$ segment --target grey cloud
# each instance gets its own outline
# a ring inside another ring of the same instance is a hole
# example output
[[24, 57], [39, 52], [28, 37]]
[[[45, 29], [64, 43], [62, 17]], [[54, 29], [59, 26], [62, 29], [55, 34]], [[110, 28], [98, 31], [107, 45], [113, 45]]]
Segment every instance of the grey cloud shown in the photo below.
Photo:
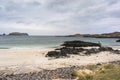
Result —
[[[120, 1], [118, 0], [19, 0], [21, 1], [15, 0], [10, 0], [4, 1], [6, 0], [0, 0], [0, 22], [2, 23], [0, 23], [3, 27], [0, 26], [0, 30], [2, 28], [5, 26], [3, 25], [6, 21], [6, 24], [9, 23], [6, 27], [7, 29], [7, 26], [10, 28], [10, 25], [18, 24], [17, 25], [14, 29], [10, 30], [10, 29], [8, 30], [6, 29], [6, 32], [16, 29], [21, 31], [24, 29], [22, 29], [17, 26], [24, 24], [25, 27], [27, 27], [25, 30], [28, 29], [31, 34], [54, 34], [63, 34], [82, 33], [97, 33], [96, 29], [97, 31], [98, 29], [98, 33], [105, 32], [104, 28], [107, 28], [107, 31], [111, 32], [112, 31], [120, 30]], [[31, 29], [33, 23], [38, 30], [43, 30], [43, 31], [31, 30], [32, 28]], [[29, 28], [29, 24], [30, 26], [30, 31]], [[5, 32], [5, 27], [4, 29]], [[64, 27], [64, 31], [63, 29]], [[45, 33], [44, 31], [45, 29]]]

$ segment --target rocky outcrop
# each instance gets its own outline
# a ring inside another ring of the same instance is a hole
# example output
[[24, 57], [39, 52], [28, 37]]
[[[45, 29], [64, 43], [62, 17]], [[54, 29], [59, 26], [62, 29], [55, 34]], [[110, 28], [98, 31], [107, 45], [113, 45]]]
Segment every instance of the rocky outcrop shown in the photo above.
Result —
[[108, 51], [116, 54], [120, 54], [120, 51], [118, 50], [114, 50], [110, 47], [102, 47], [98, 48], [93, 48], [89, 49], [79, 48], [60, 48], [58, 52], [58, 49], [54, 51], [51, 51], [46, 54], [46, 57], [50, 57], [57, 58], [69, 57], [71, 54], [74, 55], [80, 55], [81, 52], [83, 54], [86, 55], [96, 54], [104, 51]]
[[65, 43], [60, 46], [71, 47], [84, 47], [95, 46], [100, 47], [102, 45], [99, 43], [95, 43], [82, 41], [65, 41], [67, 42], [63, 42]]
[[56, 51], [51, 51], [46, 54], [46, 57], [51, 57], [60, 58], [61, 56], [61, 58], [65, 57], [69, 57], [70, 54], [74, 54], [75, 55], [80, 54], [78, 53], [84, 51], [84, 49], [82, 48], [77, 49], [64, 47], [62, 48], [54, 50]]
[[[80, 53], [85, 54], [83, 55], [88, 55], [95, 54], [100, 52], [107, 51], [117, 54], [120, 54], [120, 51], [119, 50], [115, 50], [110, 47], [105, 47], [98, 45], [100, 44], [87, 42], [82, 41], [67, 41], [63, 44], [61, 45], [64, 46], [64, 47], [56, 49], [54, 50], [56, 51], [51, 51], [46, 54], [46, 57], [50, 57], [59, 58], [68, 57], [72, 54], [73, 55], [80, 55]], [[93, 43], [96, 47], [97, 46], [99, 47], [97, 48], [86, 49], [81, 47], [86, 47], [91, 46], [91, 43], [93, 47]], [[80, 42], [80, 44], [78, 43]], [[82, 42], [84, 43], [81, 43]]]
[[26, 33], [14, 32], [7, 34], [10, 36], [28, 36], [28, 34]]

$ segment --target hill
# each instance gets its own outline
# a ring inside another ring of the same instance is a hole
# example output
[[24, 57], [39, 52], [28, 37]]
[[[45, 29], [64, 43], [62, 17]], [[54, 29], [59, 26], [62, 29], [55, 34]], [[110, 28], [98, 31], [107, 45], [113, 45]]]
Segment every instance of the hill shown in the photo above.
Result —
[[69, 35], [66, 37], [87, 37], [100, 38], [120, 38], [120, 32], [112, 32], [114, 33], [110, 33], [98, 34], [79, 34]]

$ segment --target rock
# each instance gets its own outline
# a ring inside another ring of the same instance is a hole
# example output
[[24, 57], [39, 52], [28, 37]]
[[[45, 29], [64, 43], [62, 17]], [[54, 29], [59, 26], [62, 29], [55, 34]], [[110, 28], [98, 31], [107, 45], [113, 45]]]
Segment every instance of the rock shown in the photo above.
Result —
[[99, 52], [100, 52], [100, 50], [96, 48], [90, 48], [92, 49], [87, 49], [85, 53], [86, 55], [95, 54]]
[[56, 57], [57, 58], [67, 56], [67, 54], [62, 53], [55, 51], [51, 51], [47, 53], [46, 56], [47, 57]]
[[28, 34], [26, 33], [14, 32], [10, 33], [9, 32], [9, 36], [28, 36]]
[[46, 57], [54, 57], [59, 55], [59, 52], [55, 51], [51, 51], [47, 53]]
[[78, 52], [81, 52], [85, 50], [82, 48], [74, 48], [62, 47], [64, 48], [55, 49], [55, 51], [51, 51], [46, 54], [46, 57], [57, 57], [55, 58], [64, 57], [68, 57], [68, 55], [72, 54], [76, 55], [80, 53]]
[[103, 64], [102, 63], [98, 63], [95, 65], [99, 66]]
[[2, 80], [2, 78], [0, 78], [0, 80]]
[[119, 40], [116, 40], [116, 42], [120, 42], [120, 38]]
[[[86, 42], [82, 41], [67, 41], [63, 44], [61, 45], [64, 46], [64, 47], [56, 49], [54, 50], [56, 51], [51, 51], [46, 54], [46, 57], [53, 57], [58, 58], [63, 57], [67, 57], [72, 54], [76, 55], [80, 55], [81, 53], [85, 55], [89, 55], [98, 53], [103, 51], [107, 51], [112, 52], [118, 54], [120, 54], [120, 51], [118, 50], [114, 50], [110, 47], [102, 47], [100, 44], [99, 42], [99, 44], [95, 43]], [[83, 47], [92, 46], [99, 46], [99, 48], [97, 48], [85, 49], [80, 47], [83, 46], [81, 47], [85, 46]]]
[[114, 50], [110, 47], [100, 47], [99, 50], [102, 51], [112, 51]]
[[120, 50], [114, 50], [113, 53], [120, 54]]
[[70, 47], [74, 47], [72, 48], [79, 47], [83, 47], [96, 46], [100, 46], [98, 47], [102, 46], [98, 43], [87, 42], [81, 41], [76, 41], [78, 40], [74, 41], [69, 41], [63, 42], [65, 43], [60, 46]]

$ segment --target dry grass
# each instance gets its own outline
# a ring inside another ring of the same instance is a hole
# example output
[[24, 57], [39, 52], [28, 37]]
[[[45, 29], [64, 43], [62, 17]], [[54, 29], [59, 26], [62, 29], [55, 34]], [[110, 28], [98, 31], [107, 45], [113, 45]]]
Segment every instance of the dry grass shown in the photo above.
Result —
[[95, 65], [93, 65], [85, 67], [87, 70], [83, 69], [85, 70], [82, 69], [73, 73], [72, 75], [76, 76], [78, 79], [76, 80], [120, 80], [120, 65], [110, 64], [106, 64], [98, 67], [97, 65], [95, 68]]

